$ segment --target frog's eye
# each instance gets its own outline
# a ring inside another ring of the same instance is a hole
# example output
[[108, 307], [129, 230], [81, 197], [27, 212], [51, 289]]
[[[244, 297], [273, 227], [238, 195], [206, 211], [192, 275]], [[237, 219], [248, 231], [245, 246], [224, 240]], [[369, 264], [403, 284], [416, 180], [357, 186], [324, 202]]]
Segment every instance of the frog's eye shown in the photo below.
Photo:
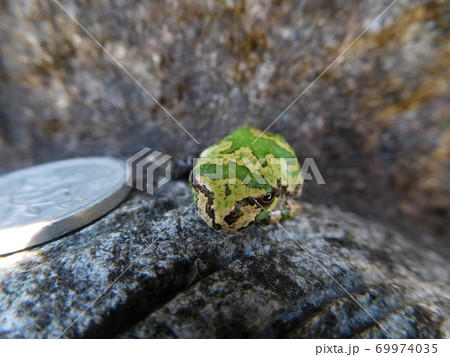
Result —
[[237, 221], [238, 221], [239, 218], [243, 216], [243, 212], [242, 212], [238, 209], [234, 208], [236, 209], [231, 210], [228, 215], [224, 217], [224, 221], [229, 225], [231, 225]]
[[274, 200], [275, 196], [273, 193], [274, 192], [270, 192], [261, 197], [262, 204], [263, 203], [267, 203], [266, 204], [270, 203]]

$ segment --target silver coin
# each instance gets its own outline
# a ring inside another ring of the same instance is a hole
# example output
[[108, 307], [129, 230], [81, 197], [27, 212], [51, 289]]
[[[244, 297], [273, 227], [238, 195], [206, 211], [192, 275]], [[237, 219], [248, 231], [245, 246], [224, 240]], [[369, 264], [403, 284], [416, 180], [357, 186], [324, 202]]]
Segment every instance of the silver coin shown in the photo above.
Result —
[[105, 157], [92, 157], [58, 161], [32, 167], [13, 172], [0, 177], [0, 254], [5, 254], [31, 247], [46, 242], [85, 225], [100, 217], [118, 205], [129, 193], [130, 187], [126, 186], [126, 174], [125, 163], [119, 160]]

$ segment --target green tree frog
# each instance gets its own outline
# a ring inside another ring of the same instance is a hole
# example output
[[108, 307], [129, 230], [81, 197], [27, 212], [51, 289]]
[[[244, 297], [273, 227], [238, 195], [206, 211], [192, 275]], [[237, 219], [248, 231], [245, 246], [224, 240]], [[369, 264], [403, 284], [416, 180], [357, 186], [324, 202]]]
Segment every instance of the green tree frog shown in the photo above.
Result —
[[281, 135], [261, 132], [257, 129], [247, 126], [243, 126], [213, 145], [205, 149], [194, 163], [191, 179], [194, 199], [200, 216], [210, 227], [221, 231], [232, 232], [245, 228], [257, 222], [276, 223], [284, 220], [294, 215], [300, 211], [300, 205], [293, 199], [300, 196], [303, 183], [303, 179], [300, 165], [293, 149]]

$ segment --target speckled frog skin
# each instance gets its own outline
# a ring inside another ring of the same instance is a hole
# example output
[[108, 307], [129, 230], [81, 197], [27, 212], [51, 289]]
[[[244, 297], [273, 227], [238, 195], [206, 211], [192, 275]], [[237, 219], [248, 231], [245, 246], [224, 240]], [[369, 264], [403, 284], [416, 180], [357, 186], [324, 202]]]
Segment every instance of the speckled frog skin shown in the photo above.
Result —
[[300, 165], [293, 149], [280, 134], [265, 133], [245, 125], [203, 151], [194, 166], [192, 174], [192, 185], [194, 198], [200, 217], [212, 228], [223, 231], [232, 232], [242, 229], [256, 222], [278, 223], [294, 215], [300, 211], [300, 206], [293, 199], [300, 196], [303, 183]]

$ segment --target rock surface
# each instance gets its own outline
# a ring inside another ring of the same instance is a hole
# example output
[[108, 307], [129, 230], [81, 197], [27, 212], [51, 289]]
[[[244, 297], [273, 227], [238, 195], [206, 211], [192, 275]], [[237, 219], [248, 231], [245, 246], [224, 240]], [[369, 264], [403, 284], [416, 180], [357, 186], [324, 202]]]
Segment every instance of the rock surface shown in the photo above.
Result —
[[187, 184], [180, 181], [169, 183], [154, 196], [135, 192], [119, 207], [94, 223], [74, 233], [46, 245], [0, 258], [0, 336], [10, 338], [100, 337], [200, 337], [343, 337], [448, 338], [450, 334], [450, 264], [434, 253], [411, 246], [405, 237], [349, 213], [304, 203], [302, 214], [278, 226], [257, 225], [238, 233], [230, 234], [213, 231], [197, 216]]
[[[181, 174], [186, 158], [198, 155], [202, 149], [245, 123], [264, 129], [385, 9], [392, 0], [346, 1], [229, 0], [225, 1], [59, 1], [63, 6], [199, 141], [198, 146], [54, 1], [4, 0], [0, 7], [0, 172], [47, 161], [77, 156], [104, 155], [125, 158], [147, 146], [174, 156]], [[304, 193], [316, 202], [338, 204], [346, 209], [394, 223], [409, 233], [428, 240], [449, 238], [450, 202], [449, 168], [450, 129], [449, 2], [445, 0], [398, 0], [270, 129], [285, 135], [300, 157], [314, 157], [328, 185]], [[411, 217], [422, 225], [410, 225]], [[360, 199], [370, 204], [355, 204]]]

